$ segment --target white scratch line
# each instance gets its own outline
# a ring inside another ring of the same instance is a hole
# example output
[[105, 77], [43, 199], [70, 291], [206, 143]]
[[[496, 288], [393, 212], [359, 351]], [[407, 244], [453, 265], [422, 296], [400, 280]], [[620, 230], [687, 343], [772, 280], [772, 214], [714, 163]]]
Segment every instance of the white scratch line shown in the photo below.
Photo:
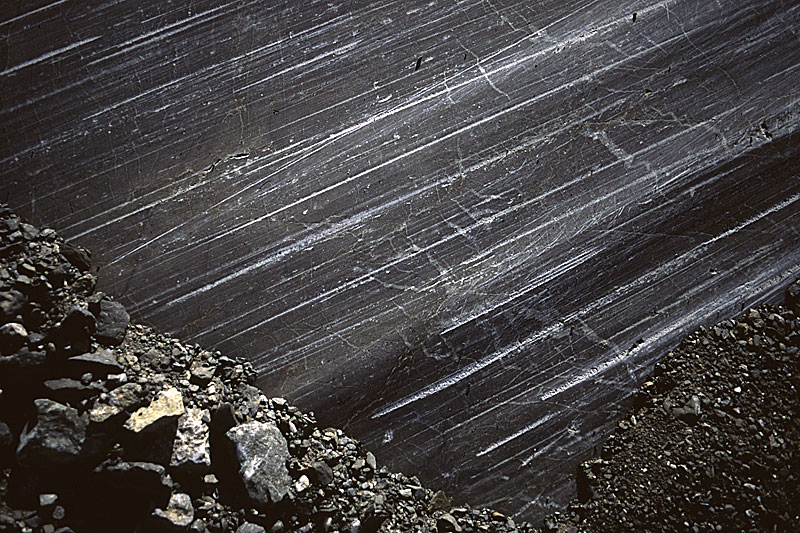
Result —
[[[225, 9], [233, 3], [228, 3], [196, 14], [191, 16], [166, 25], [157, 29], [142, 34], [123, 42], [112, 45], [116, 48], [121, 48], [121, 50], [110, 54], [105, 55], [89, 64], [92, 65], [99, 62], [104, 61], [137, 48], [146, 44], [151, 37], [163, 33], [160, 37], [151, 41], [155, 42], [190, 28], [194, 25], [189, 23]], [[219, 16], [214, 17], [210, 17], [206, 20], [210, 21]]]
[[476, 457], [480, 457], [502, 446], [528, 432], [545, 423], [554, 417], [554, 414], [550, 414], [534, 422], [512, 434], [494, 443], [476, 454]]
[[[315, 197], [337, 188], [358, 178], [362, 177], [437, 143], [455, 136], [537, 100], [548, 96], [608, 70], [612, 69], [647, 51], [643, 51], [618, 62], [548, 91], [538, 96], [455, 131], [443, 137], [404, 153], [392, 159], [339, 182], [261, 217], [242, 226], [242, 228], [267, 218]], [[439, 97], [445, 97], [452, 91], [484, 79], [483, 75], [463, 81], [452, 88], [445, 86], [444, 89], [367, 118], [340, 131], [332, 133], [325, 139], [294, 153], [295, 159], [285, 167], [296, 164], [330, 144], [370, 125]], [[555, 51], [567, 45], [585, 41], [586, 37], [582, 35], [578, 37], [571, 37], [522, 58], [486, 72], [485, 75], [490, 76], [526, 63]], [[110, 106], [87, 117], [87, 120], [183, 80], [182, 78], [149, 90]], [[85, 230], [73, 238], [92, 233], [109, 224], [128, 217], [131, 214], [125, 214], [113, 220]], [[607, 29], [627, 21], [627, 17], [616, 19], [612, 19], [597, 28], [596, 32]], [[215, 204], [220, 204], [230, 200], [264, 181], [263, 179]], [[660, 3], [642, 11], [643, 13], [673, 3], [669, 1]], [[256, 167], [251, 172], [256, 172], [265, 167]], [[675, 37], [665, 42], [679, 38]], [[162, 203], [157, 200], [154, 204]]]
[[462, 319], [457, 321], [453, 320], [450, 326], [443, 330], [440, 334], [444, 335], [468, 323], [472, 322], [478, 318], [494, 311], [499, 308], [504, 306], [518, 298], [529, 293], [535, 289], [563, 274], [572, 270], [577, 266], [581, 265], [598, 254], [601, 249], [595, 248], [585, 250], [579, 254], [535, 277], [529, 286], [514, 292], [504, 299], [489, 306], [480, 308]]
[[[593, 311], [602, 305], [606, 299], [600, 299], [580, 310], [536, 333], [492, 355], [471, 364], [461, 370], [442, 379], [412, 395], [392, 403], [370, 415], [373, 420], [417, 401], [447, 389], [467, 377], [514, 352], [518, 351], [560, 329], [562, 325], [570, 320]], [[722, 233], [686, 252], [669, 263], [673, 263], [684, 258], [696, 250], [706, 247], [721, 239], [733, 234], [747, 226], [800, 200], [800, 192], [753, 217]], [[629, 354], [624, 353], [618, 355], [611, 359], [558, 387], [546, 392], [540, 396], [542, 400], [548, 399], [609, 368], [625, 358]], [[649, 276], [644, 276], [630, 285], [634, 287]], [[636, 353], [644, 345], [640, 345], [629, 353]], [[643, 344], [649, 344], [653, 337]]]
[[[258, 269], [274, 264], [290, 254], [306, 249], [321, 241], [350, 227], [356, 226], [363, 221], [388, 208], [406, 201], [419, 193], [436, 187], [446, 182], [445, 178], [429, 184], [422, 188], [412, 191], [389, 202], [374, 207], [338, 223], [332, 225], [328, 228], [285, 246], [276, 252], [267, 257], [195, 290], [164, 303], [165, 307], [169, 307], [212, 289], [231, 280]], [[242, 334], [245, 330], [234, 335]]]
[[371, 415], [371, 419], [377, 419], [405, 406], [447, 389], [464, 379], [495, 362], [503, 359], [510, 354], [518, 351], [547, 336], [561, 327], [561, 323], [555, 323], [523, 340], [505, 348], [488, 357], [474, 362], [457, 372], [440, 380], [420, 391], [401, 400], [392, 403]]
[[100, 36], [96, 36], [76, 42], [64, 47], [44, 54], [34, 59], [24, 62], [0, 72], [0, 76], [7, 75], [27, 67], [46, 60], [99, 39], [100, 39]]
[[5, 21], [0, 22], [0, 26], [8, 25], [28, 16], [41, 12], [61, 4], [68, 0], [59, 0], [52, 3], [17, 16]]
[[[460, 233], [453, 233], [422, 248], [416, 249], [407, 255], [394, 260], [368, 273], [298, 304], [275, 315], [271, 316], [228, 337], [228, 340], [239, 336], [255, 329], [315, 302], [320, 301], [351, 288], [359, 287], [374, 280], [374, 275], [385, 269], [401, 263], [410, 258], [429, 251], [457, 237]], [[656, 175], [657, 172], [651, 171], [633, 182], [573, 209], [567, 211], [519, 235], [515, 235], [512, 240], [518, 239], [535, 232], [585, 209], [590, 206], [597, 204], [616, 194]], [[463, 230], [469, 232], [476, 228], [489, 225], [495, 221], [521, 209], [573, 183], [579, 182], [584, 177], [580, 177], [558, 187], [551, 189], [537, 197], [515, 205], [481, 219]], [[203, 293], [220, 284], [216, 281], [164, 303], [167, 307]], [[247, 270], [231, 273], [223, 279], [229, 281], [251, 270]], [[677, 137], [700, 126], [696, 125], [688, 129], [675, 134], [669, 138]], [[642, 150], [649, 150], [667, 140], [665, 139]], [[676, 163], [675, 167], [687, 160], [694, 159], [696, 154]], [[610, 167], [620, 163], [615, 161], [607, 166]]]
[[[610, 359], [578, 375], [571, 378], [566, 382], [543, 393], [540, 398], [543, 401], [559, 394], [581, 383], [610, 368], [628, 357], [655, 343], [675, 330], [682, 327], [695, 320], [702, 309], [701, 308], [657, 333], [628, 352], [622, 352]], [[700, 247], [706, 247], [741, 230], [757, 221], [790, 205], [800, 199], [800, 192], [791, 197], [752, 217], [732, 228], [716, 236], [682, 255], [686, 255]]]

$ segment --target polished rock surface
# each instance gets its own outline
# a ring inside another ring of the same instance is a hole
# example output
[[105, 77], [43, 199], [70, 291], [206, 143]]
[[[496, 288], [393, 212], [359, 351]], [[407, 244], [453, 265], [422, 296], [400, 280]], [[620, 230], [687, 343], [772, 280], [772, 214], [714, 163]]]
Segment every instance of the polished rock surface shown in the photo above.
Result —
[[782, 1], [506, 1], [293, 3], [111, 1], [93, 6], [75, 0], [8, 3], [0, 15], [0, 198], [39, 225], [48, 225], [94, 252], [102, 290], [115, 294], [136, 319], [208, 346], [252, 359], [270, 396], [283, 395], [371, 445], [379, 459], [473, 504], [491, 505], [519, 517], [537, 517], [571, 495], [573, 470], [615, 423], [614, 415], [650, 366], [681, 334], [778, 294], [797, 275], [800, 256], [799, 5]]

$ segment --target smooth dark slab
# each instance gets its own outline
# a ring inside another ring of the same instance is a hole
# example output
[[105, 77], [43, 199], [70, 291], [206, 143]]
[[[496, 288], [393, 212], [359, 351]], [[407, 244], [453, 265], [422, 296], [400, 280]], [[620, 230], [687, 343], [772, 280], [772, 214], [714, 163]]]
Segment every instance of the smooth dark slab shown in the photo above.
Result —
[[615, 415], [656, 358], [688, 330], [774, 296], [797, 274], [800, 251], [798, 88], [800, 84], [800, 8], [788, 2], [619, 2], [615, 1], [315, 2], [110, 2], [95, 6], [73, 0], [11, 3], [2, 13], [0, 51], [0, 198], [40, 224], [49, 225], [94, 251], [103, 289], [124, 300], [134, 317], [192, 340], [252, 359], [269, 394], [284, 395], [365, 441], [386, 462], [474, 504], [489, 504], [520, 517], [537, 517], [571, 495], [570, 473], [615, 423]]

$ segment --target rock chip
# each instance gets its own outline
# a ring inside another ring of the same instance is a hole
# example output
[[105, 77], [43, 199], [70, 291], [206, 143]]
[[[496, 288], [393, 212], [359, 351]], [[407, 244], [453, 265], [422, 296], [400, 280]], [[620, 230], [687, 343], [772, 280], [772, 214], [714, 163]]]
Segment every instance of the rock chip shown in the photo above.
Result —
[[23, 466], [36, 466], [59, 465], [71, 463], [78, 459], [86, 434], [86, 420], [79, 416], [77, 410], [73, 408], [48, 399], [35, 399], [34, 403], [36, 408], [36, 422], [31, 428], [26, 427], [20, 436], [17, 451], [17, 459]]
[[209, 430], [210, 414], [205, 410], [190, 408], [178, 421], [178, 427], [170, 462], [172, 467], [189, 472], [202, 472], [207, 470], [211, 464], [209, 441]]
[[234, 446], [240, 476], [248, 495], [254, 504], [261, 506], [282, 500], [289, 490], [292, 481], [285, 464], [289, 456], [287, 443], [277, 426], [271, 423], [251, 422], [229, 429], [226, 436]]
[[175, 420], [185, 412], [181, 394], [176, 388], [171, 387], [159, 392], [150, 404], [146, 407], [141, 408], [132, 414], [125, 424], [125, 428], [134, 433], [139, 433], [156, 429], [156, 428]]
[[96, 309], [94, 305], [91, 310], [95, 311], [97, 325], [95, 335], [100, 342], [110, 345], [119, 345], [124, 339], [125, 333], [129, 323], [130, 318], [123, 305], [117, 302], [104, 298], [98, 303]]
[[188, 494], [182, 493], [176, 493], [171, 496], [166, 509], [155, 509], [153, 514], [162, 527], [169, 529], [187, 529], [194, 519], [194, 510], [191, 502], [191, 498]]

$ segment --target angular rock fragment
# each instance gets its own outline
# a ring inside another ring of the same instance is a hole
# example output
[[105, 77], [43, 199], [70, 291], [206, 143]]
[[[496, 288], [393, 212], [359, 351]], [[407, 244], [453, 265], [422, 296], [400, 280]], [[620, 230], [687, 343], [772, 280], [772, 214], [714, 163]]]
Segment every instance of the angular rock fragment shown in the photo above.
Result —
[[251, 422], [231, 428], [226, 434], [234, 447], [239, 474], [249, 497], [255, 505], [262, 506], [282, 500], [289, 490], [292, 481], [285, 464], [289, 456], [287, 442], [278, 428], [273, 423]]
[[68, 360], [70, 367], [80, 373], [90, 372], [94, 375], [106, 375], [110, 373], [119, 373], [123, 371], [123, 367], [119, 364], [112, 350], [106, 349], [100, 349], [92, 353], [88, 353], [71, 357]]
[[179, 418], [176, 437], [174, 442], [170, 466], [186, 472], [204, 472], [210, 467], [211, 463], [209, 443], [209, 428], [210, 416], [208, 411], [197, 409], [188, 409], [186, 413]]
[[17, 451], [17, 460], [24, 466], [34, 466], [38, 467], [67, 464], [75, 462], [78, 458], [86, 436], [86, 421], [78, 415], [77, 410], [73, 408], [48, 399], [36, 399], [34, 403], [36, 408], [36, 422], [31, 428], [26, 427], [20, 436]]
[[92, 424], [102, 424], [110, 420], [111, 420], [122, 412], [121, 408], [98, 401], [89, 411], [89, 419]]
[[194, 519], [194, 510], [191, 502], [191, 498], [188, 494], [182, 493], [176, 493], [171, 496], [168, 504], [165, 509], [155, 509], [153, 516], [157, 519], [157, 523], [161, 528], [170, 529], [187, 529]]
[[117, 302], [104, 298], [96, 306], [92, 306], [92, 309], [95, 313], [97, 323], [95, 335], [99, 342], [111, 345], [118, 345], [123, 341], [130, 318], [123, 305]]
[[82, 247], [65, 242], [61, 246], [61, 253], [70, 263], [82, 271], [88, 270], [91, 266], [90, 254], [88, 250]]
[[90, 421], [97, 424], [101, 424], [116, 417], [120, 414], [139, 404], [143, 388], [137, 383], [127, 383], [109, 392], [105, 401], [97, 401], [89, 412]]
[[46, 395], [53, 400], [64, 403], [77, 403], [84, 399], [100, 394], [103, 388], [95, 384], [85, 385], [80, 381], [70, 378], [60, 378], [58, 379], [48, 380], [44, 382], [44, 388], [48, 391]]
[[185, 412], [181, 394], [177, 389], [172, 387], [167, 389], [160, 391], [149, 405], [138, 410], [132, 414], [125, 424], [125, 428], [134, 433], [139, 433], [154, 430], [163, 425], [175, 420]]
[[87, 351], [91, 345], [91, 336], [95, 330], [95, 319], [85, 306], [73, 304], [70, 308], [66, 316], [56, 330], [54, 337], [59, 343], [76, 351], [80, 350]]
[[428, 505], [428, 510], [432, 512], [441, 511], [448, 511], [452, 508], [452, 503], [450, 499], [443, 490], [438, 490], [433, 496], [430, 501]]
[[95, 331], [96, 323], [94, 316], [85, 306], [81, 305], [73, 304], [68, 311], [66, 316], [62, 322], [60, 328], [63, 333], [68, 336], [77, 335], [87, 336]]
[[54, 493], [44, 493], [39, 495], [39, 508], [47, 508], [51, 507], [55, 504], [58, 499], [58, 495]]
[[459, 524], [455, 517], [448, 513], [444, 513], [438, 518], [437, 523], [437, 532], [461, 532], [462, 528]]
[[692, 396], [684, 407], [677, 407], [672, 409], [674, 415], [690, 425], [696, 424], [701, 412], [701, 405], [698, 396]]
[[94, 290], [96, 285], [97, 279], [95, 276], [89, 273], [85, 273], [79, 277], [73, 282], [72, 287], [72, 291], [78, 294], [83, 295], [87, 295], [91, 294]]
[[317, 461], [312, 463], [310, 471], [311, 477], [316, 480], [319, 485], [327, 485], [333, 481], [334, 476], [333, 471], [329, 465], [321, 461]]

